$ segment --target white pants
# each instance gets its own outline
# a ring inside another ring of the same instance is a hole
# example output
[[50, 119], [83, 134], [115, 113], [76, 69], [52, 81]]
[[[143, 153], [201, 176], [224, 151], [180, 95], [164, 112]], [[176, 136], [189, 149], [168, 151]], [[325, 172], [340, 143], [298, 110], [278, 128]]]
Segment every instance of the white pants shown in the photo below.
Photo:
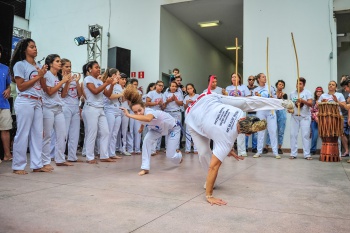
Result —
[[50, 155], [51, 159], [54, 159], [55, 157], [55, 152], [56, 154], [55, 150], [56, 138], [54, 129], [52, 129], [51, 134], [50, 150]]
[[66, 125], [66, 131], [68, 143], [68, 160], [71, 161], [75, 161], [78, 159], [76, 154], [77, 152], [77, 148], [79, 139], [80, 129], [80, 115], [79, 106], [77, 105], [64, 105], [63, 107], [63, 111], [65, 119]]
[[[179, 111], [175, 112], [166, 112], [168, 113], [179, 122], [181, 122], [181, 112]], [[176, 146], [176, 149], [179, 149], [180, 145], [179, 146], [181, 134], [181, 126], [180, 128], [180, 134], [179, 141]], [[166, 135], [165, 138], [165, 148], [167, 148], [168, 135]]]
[[[152, 151], [156, 142], [158, 138], [161, 138], [161, 133], [153, 130], [148, 130], [148, 131], [144, 139], [142, 149], [142, 162], [141, 169], [146, 170], [150, 170], [150, 160]], [[180, 126], [177, 126], [170, 130], [169, 131], [167, 139], [167, 143], [168, 145], [166, 149], [166, 154], [167, 158], [171, 160], [174, 164], [179, 164], [182, 158], [182, 156], [181, 152], [176, 152], [179, 139], [180, 139], [180, 130], [181, 130]]]
[[[186, 127], [186, 141], [185, 152], [191, 152], [191, 141], [192, 137], [187, 126]], [[196, 152], [197, 152], [197, 148], [195, 144], [193, 142], [193, 151]]]
[[[275, 111], [268, 110], [264, 110], [262, 111], [257, 111], [256, 116], [261, 120], [265, 119], [267, 122], [267, 129], [269, 133], [270, 137], [271, 145], [273, 153], [276, 157], [278, 155], [277, 128], [277, 117]], [[262, 150], [264, 145], [265, 134], [265, 130], [258, 132], [258, 136], [257, 151], [260, 154], [262, 154]], [[262, 99], [266, 99], [268, 98], [260, 98]], [[272, 100], [273, 99], [268, 99], [270, 100]]]
[[[140, 121], [135, 120], [131, 118], [130, 117], [129, 126], [129, 130], [127, 134], [127, 151], [130, 153], [137, 152], [137, 153], [141, 152], [141, 148], [140, 150], [141, 144], [141, 133], [138, 132], [138, 129], [139, 131], [141, 125]], [[132, 112], [131, 114], [133, 114]]]
[[310, 133], [311, 127], [310, 129], [311, 122], [311, 118], [309, 115], [308, 117], [296, 116], [292, 115], [291, 120], [290, 138], [291, 150], [291, 156], [296, 157], [297, 157], [298, 151], [298, 137], [299, 129], [301, 129], [301, 131], [303, 147], [304, 158], [310, 157], [310, 150], [311, 142]]
[[194, 143], [197, 147], [198, 148], [198, 152], [199, 160], [205, 174], [207, 175], [210, 163], [211, 157], [213, 153], [210, 147], [210, 139], [206, 137], [199, 134], [195, 131], [189, 126], [188, 125], [188, 129], [192, 137]]
[[85, 141], [86, 153], [86, 157], [87, 161], [94, 160], [94, 153], [96, 140], [98, 132], [100, 136], [99, 140], [100, 150], [100, 159], [104, 159], [109, 158], [108, 151], [108, 146], [109, 130], [107, 120], [103, 108], [97, 108], [89, 105], [85, 105], [83, 110], [83, 114], [85, 126], [85, 135], [86, 139]]
[[238, 134], [237, 141], [237, 151], [239, 156], [246, 154], [247, 154], [246, 149], [245, 138], [245, 134]]
[[42, 154], [43, 166], [51, 163], [50, 149], [51, 137], [52, 130], [54, 129], [55, 133], [56, 140], [55, 145], [55, 163], [61, 163], [65, 162], [65, 157], [64, 153], [65, 149], [66, 131], [65, 120], [62, 108], [62, 106], [50, 107], [52, 108], [43, 107], [43, 131], [44, 133], [42, 149]]
[[124, 115], [124, 113], [122, 113], [121, 120], [121, 144], [119, 148], [120, 151], [122, 152], [126, 152], [126, 142], [127, 134], [129, 123], [129, 118]]
[[105, 112], [108, 124], [109, 129], [111, 129], [111, 131], [109, 135], [108, 143], [109, 147], [108, 152], [109, 150], [109, 157], [112, 157], [116, 155], [116, 151], [117, 139], [118, 134], [121, 127], [121, 114], [119, 113], [115, 113], [107, 111], [108, 112]]
[[16, 112], [17, 130], [16, 135], [14, 139], [13, 149], [13, 153], [12, 170], [24, 170], [27, 164], [27, 148], [29, 143], [30, 155], [30, 169], [38, 169], [43, 167], [41, 158], [42, 148], [43, 120], [42, 104], [41, 100], [28, 99], [24, 97], [18, 96], [15, 101], [14, 107]]

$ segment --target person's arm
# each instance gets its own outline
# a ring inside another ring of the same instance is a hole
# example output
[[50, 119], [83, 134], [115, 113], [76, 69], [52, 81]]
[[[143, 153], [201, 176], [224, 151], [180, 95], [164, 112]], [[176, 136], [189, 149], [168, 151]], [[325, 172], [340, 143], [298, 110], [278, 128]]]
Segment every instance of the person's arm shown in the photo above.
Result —
[[298, 100], [298, 102], [303, 103], [309, 107], [312, 107], [312, 99], [309, 99], [305, 100], [301, 98]]
[[179, 100], [177, 97], [177, 96], [174, 95], [174, 99], [175, 103], [179, 106], [182, 106], [183, 104], [183, 100]]
[[77, 89], [77, 93], [78, 97], [81, 97], [83, 93], [82, 87], [79, 85], [79, 81], [80, 81], [81, 76], [79, 73], [78, 75], [74, 74], [73, 76], [73, 80], [75, 80]]
[[138, 131], [138, 133], [142, 133], [144, 129], [144, 125], [142, 123]]
[[2, 93], [4, 98], [7, 99], [10, 97], [11, 92], [11, 88], [10, 83], [5, 90], [2, 92], [4, 93]]
[[146, 107], [153, 106], [155, 106], [159, 104], [155, 102], [151, 102], [151, 98], [149, 97], [146, 98], [146, 104], [145, 102]]
[[40, 80], [41, 85], [43, 79], [45, 83], [45, 79], [43, 78], [47, 70], [47, 66], [45, 65], [41, 68], [37, 68], [38, 74], [39, 75], [37, 75], [31, 79], [27, 81], [25, 81], [22, 77], [16, 76], [15, 75], [15, 80], [18, 90], [21, 92], [25, 91], [30, 88], [34, 86], [37, 81]]
[[96, 88], [94, 84], [92, 83], [87, 83], [86, 86], [91, 92], [92, 93], [95, 95], [96, 95], [105, 90], [106, 86], [110, 85], [106, 82], [104, 83], [100, 86]]
[[67, 83], [66, 87], [68, 91], [69, 86], [67, 82], [69, 81], [69, 77], [66, 75], [64, 76], [63, 76], [62, 80], [56, 85], [52, 87], [46, 85], [46, 88], [43, 88], [46, 93], [51, 96], [52, 95], [58, 91], [62, 86], [65, 83]]
[[120, 107], [120, 108], [124, 113], [124, 115], [130, 118], [140, 121], [146, 122], [150, 122], [154, 119], [154, 115], [152, 114], [142, 115], [130, 114], [126, 108]]
[[110, 84], [110, 88], [109, 89], [105, 88], [104, 90], [104, 94], [106, 97], [110, 97], [113, 91], [114, 87], [114, 85], [118, 82], [117, 79], [107, 78], [106, 83]]
[[83, 100], [84, 99], [86, 99], [86, 96], [83, 85], [84, 85], [83, 81], [80, 85], [82, 93]]

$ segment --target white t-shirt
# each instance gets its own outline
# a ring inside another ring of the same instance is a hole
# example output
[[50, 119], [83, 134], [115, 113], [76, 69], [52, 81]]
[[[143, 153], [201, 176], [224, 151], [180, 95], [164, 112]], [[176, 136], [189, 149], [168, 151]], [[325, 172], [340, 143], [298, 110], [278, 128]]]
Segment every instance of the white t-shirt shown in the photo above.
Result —
[[[66, 105], [71, 105], [78, 106], [79, 104], [79, 98], [77, 89], [77, 85], [76, 81], [71, 81], [73, 82], [70, 82], [67, 95], [64, 99], [63, 97], [62, 100]], [[65, 82], [62, 86], [62, 90], [66, 84]], [[79, 86], [79, 83], [78, 84]]]
[[168, 113], [158, 110], [154, 110], [150, 108], [146, 107], [148, 108], [145, 108], [145, 112], [144, 115], [147, 115], [152, 114], [154, 117], [152, 121], [150, 122], [140, 122], [144, 125], [150, 130], [153, 130], [158, 132], [162, 134], [163, 135], [168, 135], [170, 129], [174, 128], [177, 124], [177, 120], [174, 118]]
[[[13, 70], [14, 74], [15, 77], [19, 77], [23, 79], [25, 80], [23, 81], [28, 81], [38, 75], [38, 73], [36, 67], [40, 68], [41, 70], [42, 66], [40, 64], [36, 64], [36, 66], [34, 66], [26, 61], [27, 60], [23, 60], [15, 63]], [[19, 97], [21, 95], [29, 95], [37, 97], [42, 97], [43, 93], [40, 82], [40, 80], [38, 80], [33, 86], [22, 92], [18, 90], [17, 86], [16, 85], [16, 89]]]
[[[328, 100], [324, 102], [334, 102], [334, 100], [333, 96], [328, 94], [329, 93], [325, 93], [323, 94], [322, 94], [318, 100], [318, 102], [322, 102], [322, 100]], [[345, 99], [343, 94], [337, 92], [336, 91], [334, 95], [337, 97], [338, 102], [345, 102]], [[339, 106], [340, 115], [341, 114], [342, 116], [342, 112]]]
[[[310, 107], [308, 107], [305, 103], [300, 109], [300, 116], [304, 117], [311, 116]], [[300, 98], [307, 101], [307, 100], [312, 99], [312, 95], [310, 91], [305, 89], [301, 92], [300, 93]], [[298, 93], [296, 89], [295, 91], [291, 92], [290, 95], [290, 101], [291, 99], [294, 104], [298, 98]], [[298, 109], [295, 104], [294, 108], [294, 112], [293, 115], [298, 115]]]
[[[43, 95], [43, 106], [48, 107], [63, 106], [63, 102], [61, 96], [60, 98], [61, 90], [60, 90], [50, 95], [48, 95], [48, 94], [44, 92]], [[48, 70], [44, 76], [44, 77], [46, 80], [46, 85], [51, 88], [54, 87], [60, 82], [57, 76], [54, 75], [49, 71]]]
[[[251, 93], [247, 87], [246, 85], [239, 85], [238, 87], [237, 85], [237, 89], [238, 95], [237, 96], [246, 97], [246, 96], [250, 96], [251, 94]], [[235, 93], [236, 95], [236, 86], [232, 85], [226, 87], [226, 91], [227, 91], [229, 96], [236, 96]]]
[[[107, 112], [111, 112], [115, 113], [116, 112], [120, 113], [121, 111], [119, 108], [121, 103], [120, 102], [120, 98], [114, 99], [112, 99], [112, 100], [105, 96], [103, 96], [104, 104], [104, 110]], [[121, 94], [122, 92], [121, 86], [119, 84], [115, 84], [113, 88], [112, 95], [115, 94]], [[109, 91], [109, 88], [112, 86], [110, 85], [109, 85], [106, 87]]]
[[[215, 93], [223, 95], [222, 94], [222, 88], [221, 87], [217, 87], [213, 90], [211, 90], [212, 94], [214, 92]], [[206, 89], [202, 92], [205, 93], [209, 92], [208, 91], [208, 89]]]
[[221, 161], [226, 157], [233, 147], [234, 142], [238, 136], [237, 125], [239, 119], [244, 117], [244, 113], [241, 109], [222, 103], [217, 93], [213, 93], [211, 94], [203, 94], [199, 96], [195, 103], [190, 106], [186, 111], [185, 123], [197, 133], [209, 139], [214, 140], [213, 154]]
[[[171, 98], [174, 94], [179, 101], [183, 101], [183, 94], [177, 91], [175, 93], [169, 92], [167, 92], [163, 93], [163, 102], [165, 103], [167, 99]], [[180, 106], [175, 103], [177, 102], [173, 101], [167, 104], [165, 109], [163, 110], [167, 112], [180, 111]]]
[[103, 85], [103, 82], [100, 80], [91, 76], [87, 76], [84, 80], [84, 89], [86, 97], [86, 104], [87, 104], [94, 107], [103, 107], [103, 95], [104, 97], [103, 91], [102, 91], [96, 95], [91, 92], [87, 87], [87, 84], [90, 83], [95, 84], [93, 85], [97, 88], [102, 85]]
[[268, 86], [266, 83], [264, 87], [260, 86], [256, 87], [253, 91], [253, 95], [256, 96], [264, 97], [265, 98], [269, 98], [271, 96], [275, 98], [276, 98], [276, 96], [275, 87], [274, 89], [271, 85], [270, 89], [270, 93], [271, 93], [269, 96]]
[[[157, 103], [162, 100], [163, 100], [163, 93], [157, 93], [157, 91], [155, 90], [151, 91], [147, 94], [147, 97], [151, 99], [151, 102], [153, 102]], [[161, 110], [161, 109], [159, 105], [154, 105], [156, 106], [149, 106], [149, 108], [151, 108], [155, 110]]]
[[184, 106], [185, 105], [188, 99], [189, 100], [195, 101], [198, 97], [199, 95], [198, 94], [194, 94], [191, 98], [189, 95], [186, 95], [183, 101]]

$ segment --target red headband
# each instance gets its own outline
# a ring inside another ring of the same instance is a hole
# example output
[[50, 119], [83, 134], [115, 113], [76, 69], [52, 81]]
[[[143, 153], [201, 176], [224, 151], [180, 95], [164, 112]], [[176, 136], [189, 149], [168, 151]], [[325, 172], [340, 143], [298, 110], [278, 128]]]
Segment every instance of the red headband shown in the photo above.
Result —
[[317, 87], [315, 91], [322, 91], [323, 93], [323, 88], [321, 87]]

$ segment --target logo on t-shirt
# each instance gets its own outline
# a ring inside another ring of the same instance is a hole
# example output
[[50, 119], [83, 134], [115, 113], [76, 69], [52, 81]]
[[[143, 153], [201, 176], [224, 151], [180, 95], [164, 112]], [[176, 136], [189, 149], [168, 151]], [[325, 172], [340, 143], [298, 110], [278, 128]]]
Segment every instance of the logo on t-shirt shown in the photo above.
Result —
[[242, 93], [238, 88], [236, 93], [236, 90], [233, 90], [229, 91], [229, 94], [228, 92], [229, 96], [242, 96]]

